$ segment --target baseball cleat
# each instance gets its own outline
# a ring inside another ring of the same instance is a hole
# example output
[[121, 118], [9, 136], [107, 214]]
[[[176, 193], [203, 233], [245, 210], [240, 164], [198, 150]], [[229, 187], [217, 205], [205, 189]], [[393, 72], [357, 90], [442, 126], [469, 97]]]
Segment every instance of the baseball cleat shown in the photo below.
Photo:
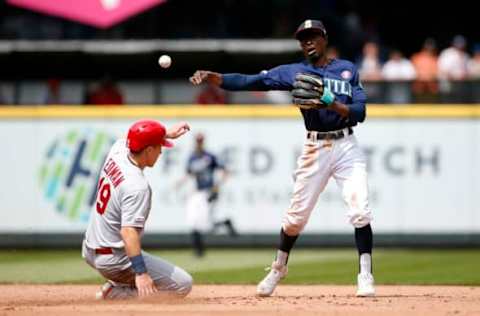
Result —
[[112, 283], [107, 281], [101, 288], [102, 289], [98, 292], [97, 292], [95, 296], [96, 300], [103, 300], [108, 299], [108, 296], [112, 290], [113, 290], [114, 286]]
[[273, 262], [271, 266], [270, 270], [266, 277], [258, 284], [257, 289], [257, 295], [263, 297], [270, 296], [273, 292], [275, 288], [282, 278], [283, 279], [287, 274], [288, 270], [287, 265], [283, 265]]
[[361, 297], [368, 297], [375, 296], [374, 281], [373, 275], [370, 273], [360, 273], [357, 278], [358, 286], [357, 293], [356, 291], [356, 296]]

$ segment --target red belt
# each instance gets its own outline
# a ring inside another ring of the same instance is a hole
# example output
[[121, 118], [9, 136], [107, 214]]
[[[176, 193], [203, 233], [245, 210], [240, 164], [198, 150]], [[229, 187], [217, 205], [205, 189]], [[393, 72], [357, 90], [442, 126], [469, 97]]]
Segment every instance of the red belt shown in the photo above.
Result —
[[96, 248], [95, 251], [96, 254], [104, 254], [102, 255], [109, 254], [113, 254], [113, 252], [112, 248]]

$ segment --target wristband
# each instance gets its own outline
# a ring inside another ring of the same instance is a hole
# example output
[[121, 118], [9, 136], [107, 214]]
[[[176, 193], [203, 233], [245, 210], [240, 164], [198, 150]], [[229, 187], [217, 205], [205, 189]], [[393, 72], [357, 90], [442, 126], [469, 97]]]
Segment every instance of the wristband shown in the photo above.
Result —
[[326, 105], [329, 106], [333, 103], [335, 99], [335, 95], [331, 92], [331, 90], [325, 87], [324, 90], [323, 94], [320, 100], [322, 102]]
[[146, 266], [142, 255], [141, 254], [133, 257], [131, 257], [129, 258], [131, 262], [132, 265], [131, 266], [137, 275], [138, 274], [142, 274], [147, 272]]

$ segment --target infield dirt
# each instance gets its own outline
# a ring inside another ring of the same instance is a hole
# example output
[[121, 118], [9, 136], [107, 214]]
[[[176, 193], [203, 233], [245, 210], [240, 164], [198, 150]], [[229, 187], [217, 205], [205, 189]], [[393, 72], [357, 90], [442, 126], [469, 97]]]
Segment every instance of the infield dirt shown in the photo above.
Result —
[[377, 286], [377, 296], [372, 298], [358, 298], [354, 296], [355, 286], [306, 286], [282, 285], [277, 288], [274, 296], [267, 298], [255, 297], [255, 287], [251, 285], [196, 285], [185, 299], [169, 299], [158, 297], [140, 300], [136, 299], [125, 301], [96, 301], [93, 296], [100, 286], [84, 285], [0, 285], [0, 315], [62, 315], [66, 316], [83, 315], [207, 315], [293, 315], [297, 316], [308, 315], [420, 315], [424, 316], [435, 315], [480, 315], [480, 287], [462, 286]]

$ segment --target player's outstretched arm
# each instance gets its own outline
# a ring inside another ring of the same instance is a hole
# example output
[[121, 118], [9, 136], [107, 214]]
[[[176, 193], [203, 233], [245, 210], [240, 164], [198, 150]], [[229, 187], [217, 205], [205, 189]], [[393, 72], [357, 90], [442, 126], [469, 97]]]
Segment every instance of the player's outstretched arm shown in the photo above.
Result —
[[189, 79], [190, 82], [194, 85], [199, 85], [204, 82], [206, 82], [220, 86], [223, 82], [223, 78], [222, 74], [214, 72], [202, 70], [197, 70]]
[[198, 70], [189, 79], [193, 85], [199, 85], [204, 82], [210, 83], [230, 91], [257, 91], [280, 90], [290, 90], [292, 85], [280, 83], [274, 80], [268, 79], [263, 73], [251, 75], [236, 73], [230, 73], [222, 74], [210, 71]]
[[174, 125], [168, 129], [166, 136], [166, 138], [175, 139], [183, 135], [189, 131], [190, 129], [190, 127], [188, 123], [184, 122], [180, 122], [180, 123]]

